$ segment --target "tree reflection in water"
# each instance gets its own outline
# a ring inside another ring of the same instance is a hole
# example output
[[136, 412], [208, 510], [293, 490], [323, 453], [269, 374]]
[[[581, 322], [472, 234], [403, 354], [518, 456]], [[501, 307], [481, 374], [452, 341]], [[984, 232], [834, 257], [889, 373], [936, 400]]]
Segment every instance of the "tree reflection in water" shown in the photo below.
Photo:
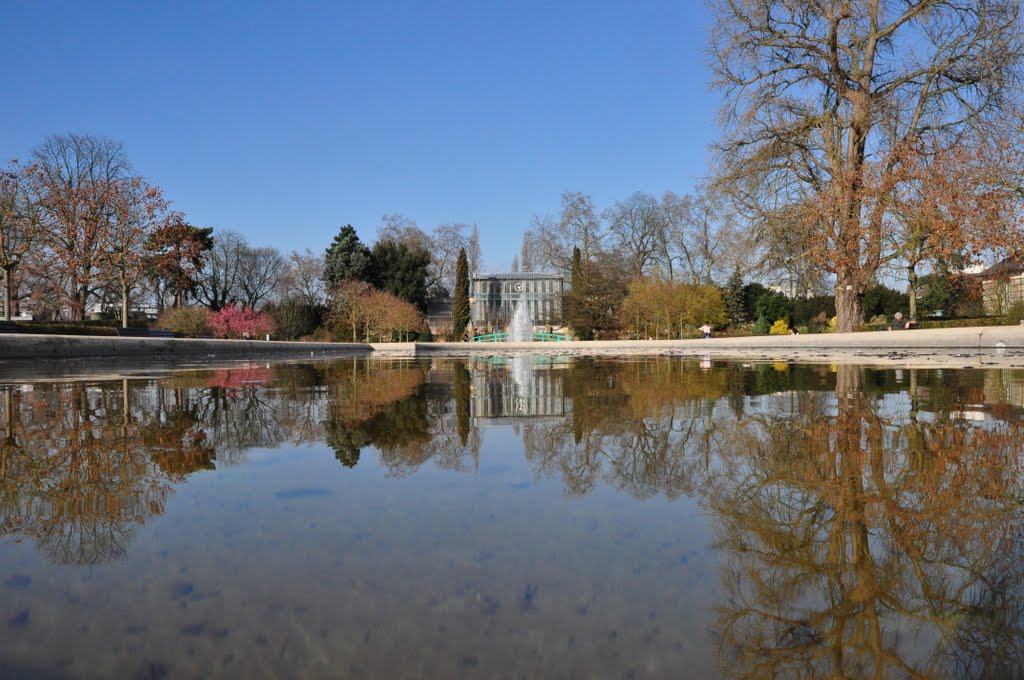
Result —
[[[666, 357], [639, 361], [581, 360], [544, 366], [532, 382], [543, 397], [561, 400], [542, 417], [514, 417], [527, 461], [537, 476], [557, 478], [570, 496], [608, 485], [637, 497], [696, 497], [709, 513], [721, 562], [723, 592], [714, 631], [723, 676], [1001, 676], [1024, 673], [1024, 590], [1020, 406], [1024, 381], [1011, 371], [872, 371], [857, 367], [715, 364]], [[388, 475], [407, 475], [429, 462], [450, 470], [474, 469], [479, 459], [483, 428], [503, 413], [480, 405], [488, 380], [504, 380], [502, 366], [447, 358], [425, 362], [357, 360], [187, 372], [156, 380], [50, 383], [2, 389], [3, 443], [0, 453], [0, 532], [34, 541], [52, 561], [83, 565], [122, 557], [138, 524], [163, 511], [170, 491], [188, 474], [242, 461], [252, 448], [325, 441], [343, 466], [356, 466], [369, 446]]]
[[28, 389], [3, 388], [4, 449], [0, 469], [0, 525], [2, 533], [32, 539], [52, 562], [67, 564], [92, 564], [122, 557], [128, 548], [134, 527], [148, 517], [162, 512], [172, 483], [193, 470], [210, 466], [211, 452], [197, 421], [180, 412], [165, 420], [166, 413], [149, 409], [153, 390], [135, 389], [126, 381], [101, 383], [37, 384]]
[[920, 418], [918, 396], [911, 390], [909, 410], [873, 395], [862, 367], [839, 366], [834, 399], [822, 393], [797, 393], [792, 412], [768, 411], [736, 422], [729, 443], [718, 451], [723, 465], [709, 476], [704, 500], [714, 515], [718, 546], [725, 553], [724, 582], [726, 597], [716, 627], [723, 674], [736, 677], [851, 677], [1020, 676], [1024, 657], [1024, 568], [1021, 564], [1021, 449], [1024, 433], [1019, 421], [978, 424], [951, 416], [950, 404], [935, 403], [927, 418]]

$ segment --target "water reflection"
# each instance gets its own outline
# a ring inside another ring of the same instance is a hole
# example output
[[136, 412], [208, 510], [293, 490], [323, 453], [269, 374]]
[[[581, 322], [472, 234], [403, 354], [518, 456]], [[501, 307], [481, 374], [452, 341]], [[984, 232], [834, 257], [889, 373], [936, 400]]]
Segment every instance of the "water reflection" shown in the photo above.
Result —
[[715, 515], [718, 546], [728, 556], [723, 575], [725, 598], [717, 622], [723, 672], [734, 677], [819, 676], [1018, 677], [1024, 669], [1024, 569], [1021, 565], [1022, 431], [1019, 422], [979, 425], [955, 416], [964, 399], [978, 399], [974, 385], [937, 385], [910, 390], [907, 410], [877, 396], [864, 369], [842, 365], [838, 370], [834, 397], [821, 393], [796, 394], [793, 405], [736, 422], [729, 446], [720, 447], [720, 468], [709, 476], [705, 502]]
[[1022, 467], [1024, 374], [1014, 371], [877, 371], [855, 366], [744, 365], [663, 358], [638, 361], [522, 359], [412, 361], [353, 360], [186, 372], [165, 378], [28, 384], [2, 387], [3, 440], [0, 452], [0, 534], [33, 542], [53, 564], [94, 564], [126, 558], [137, 528], [162, 514], [188, 476], [244, 463], [253, 450], [325, 444], [335, 457], [338, 476], [376, 464], [392, 477], [408, 477], [428, 464], [452, 471], [477, 471], [491, 431], [513, 431], [536, 478], [554, 480], [570, 500], [606, 487], [635, 499], [697, 500], [713, 535], [718, 580], [712, 630], [718, 671], [728, 677], [917, 676], [1003, 677], [1024, 672], [1024, 551]]

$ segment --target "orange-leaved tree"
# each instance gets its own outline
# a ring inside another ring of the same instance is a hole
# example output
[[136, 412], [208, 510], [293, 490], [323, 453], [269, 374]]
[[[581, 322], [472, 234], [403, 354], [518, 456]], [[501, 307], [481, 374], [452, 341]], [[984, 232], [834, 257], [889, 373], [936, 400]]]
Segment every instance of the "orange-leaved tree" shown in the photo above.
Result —
[[6, 169], [0, 169], [0, 269], [3, 273], [4, 281], [3, 306], [5, 320], [10, 320], [14, 299], [14, 276], [30, 253], [40, 248], [42, 233], [37, 204], [31, 188], [36, 171], [35, 166], [22, 166], [13, 160]]
[[888, 199], [886, 234], [892, 241], [893, 268], [904, 270], [909, 284], [909, 312], [915, 319], [920, 268], [929, 265], [934, 269], [957, 269], [983, 256], [1019, 256], [1024, 246], [1024, 226], [1022, 208], [1024, 201], [1024, 156], [1018, 147], [1004, 138], [944, 149], [926, 149], [922, 142], [904, 146], [899, 166], [893, 174], [899, 179]]
[[151, 235], [156, 229], [180, 221], [180, 217], [169, 212], [169, 202], [164, 198], [160, 189], [150, 185], [140, 177], [129, 177], [112, 183], [107, 220], [105, 246], [101, 255], [101, 263], [107, 280], [114, 282], [120, 295], [121, 325], [126, 328], [128, 324], [130, 294], [142, 280], [147, 270], [147, 260], [145, 246]]
[[212, 228], [201, 228], [190, 225], [176, 214], [175, 219], [159, 226], [150, 233], [146, 243], [148, 273], [154, 285], [158, 309], [163, 309], [165, 294], [171, 296], [173, 308], [182, 306], [187, 295], [193, 293], [197, 285], [197, 277], [204, 267], [204, 254], [213, 248]]
[[132, 175], [131, 168], [121, 144], [112, 140], [88, 135], [69, 134], [49, 136], [34, 152], [34, 161], [40, 168], [36, 189], [38, 204], [46, 235], [45, 258], [40, 261], [39, 276], [58, 302], [67, 306], [75, 318], [83, 319], [88, 305], [103, 286], [103, 254], [109, 242], [111, 219], [119, 183]]

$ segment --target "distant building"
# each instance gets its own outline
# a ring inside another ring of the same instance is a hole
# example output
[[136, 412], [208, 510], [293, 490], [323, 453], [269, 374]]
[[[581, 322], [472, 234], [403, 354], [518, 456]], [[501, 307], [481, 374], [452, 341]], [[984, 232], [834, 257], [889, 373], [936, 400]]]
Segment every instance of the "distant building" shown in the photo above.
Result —
[[432, 333], [436, 335], [450, 332], [453, 327], [452, 299], [436, 299], [428, 300], [426, 316], [427, 323]]
[[470, 295], [471, 309], [471, 323], [478, 327], [508, 325], [518, 304], [523, 301], [528, 305], [533, 325], [560, 325], [562, 315], [563, 277], [559, 274], [526, 272], [474, 276], [471, 283]]
[[1024, 302], [1024, 262], [1017, 260], [1004, 260], [977, 274], [982, 281], [984, 306], [986, 314], [995, 315], [1006, 314], [1015, 303]]

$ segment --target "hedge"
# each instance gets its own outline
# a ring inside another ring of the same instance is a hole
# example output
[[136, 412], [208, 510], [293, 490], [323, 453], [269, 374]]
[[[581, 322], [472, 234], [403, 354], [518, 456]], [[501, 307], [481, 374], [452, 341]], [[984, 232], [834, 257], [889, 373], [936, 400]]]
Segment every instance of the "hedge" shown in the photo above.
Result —
[[1010, 326], [1017, 325], [1016, 321], [1008, 317], [1002, 316], [961, 319], [927, 320], [919, 321], [916, 327], [924, 329], [959, 328], [979, 326]]
[[[65, 322], [23, 321], [17, 321], [16, 324], [24, 333], [37, 334], [68, 335], [116, 336], [119, 325], [105, 320], [98, 321], [89, 320], [85, 321]], [[148, 328], [148, 323], [130, 322], [129, 326], [133, 328]]]

